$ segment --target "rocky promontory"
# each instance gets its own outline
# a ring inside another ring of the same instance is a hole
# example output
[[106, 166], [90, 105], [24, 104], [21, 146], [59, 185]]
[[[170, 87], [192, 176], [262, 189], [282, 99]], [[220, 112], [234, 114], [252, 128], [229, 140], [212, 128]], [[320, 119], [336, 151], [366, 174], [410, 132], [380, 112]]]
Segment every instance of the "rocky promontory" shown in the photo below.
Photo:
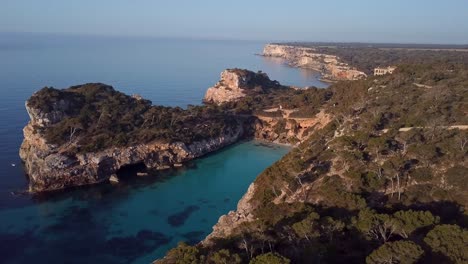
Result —
[[203, 155], [238, 141], [244, 134], [242, 124], [235, 118], [228, 116], [221, 116], [213, 112], [209, 113], [202, 107], [196, 107], [187, 110], [175, 108], [152, 106], [150, 101], [144, 100], [137, 96], [131, 97], [116, 91], [110, 86], [102, 84], [86, 84], [62, 90], [51, 88], [44, 88], [33, 95], [25, 104], [31, 120], [24, 129], [24, 139], [20, 151], [20, 156], [25, 164], [26, 172], [30, 179], [30, 192], [46, 191], [97, 183], [107, 181], [123, 167], [142, 163], [148, 169], [165, 169]]
[[355, 80], [365, 78], [367, 75], [363, 72], [352, 67], [346, 63], [342, 62], [340, 58], [334, 55], [319, 53], [315, 48], [276, 44], [269, 44], [264, 47], [262, 55], [268, 57], [276, 57], [285, 59], [290, 66], [311, 69], [320, 72], [325, 80], [335, 81], [340, 80]]
[[212, 87], [207, 90], [203, 102], [219, 104], [238, 100], [250, 93], [260, 93], [272, 88], [279, 87], [279, 83], [276, 81], [271, 81], [265, 73], [259, 72], [256, 73], [251, 71], [240, 69], [227, 69], [221, 73], [220, 81]]

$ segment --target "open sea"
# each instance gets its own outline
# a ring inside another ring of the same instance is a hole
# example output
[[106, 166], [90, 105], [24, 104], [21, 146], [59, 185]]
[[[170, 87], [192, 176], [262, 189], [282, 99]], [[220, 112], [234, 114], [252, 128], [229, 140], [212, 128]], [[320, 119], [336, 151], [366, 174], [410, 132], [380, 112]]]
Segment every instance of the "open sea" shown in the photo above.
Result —
[[200, 104], [206, 89], [217, 82], [222, 71], [227, 68], [243, 68], [265, 72], [273, 79], [287, 85], [327, 87], [325, 83], [318, 81], [319, 74], [312, 71], [287, 67], [282, 60], [256, 56], [266, 43], [247, 41], [104, 37], [37, 34], [20, 34], [0, 33], [0, 263], [148, 263], [164, 255], [166, 251], [181, 241], [195, 244], [207, 235], [220, 216], [236, 208], [237, 202], [257, 175], [289, 151], [287, 147], [253, 141], [239, 143], [189, 163], [186, 167], [143, 177], [128, 178], [117, 185], [103, 184], [48, 194], [15, 196], [10, 192], [27, 189], [27, 179], [17, 152], [23, 139], [22, 128], [29, 122], [24, 104], [31, 94], [45, 86], [60, 88], [91, 82], [106, 83], [127, 94], [139, 94], [156, 104], [185, 107], [189, 104]]

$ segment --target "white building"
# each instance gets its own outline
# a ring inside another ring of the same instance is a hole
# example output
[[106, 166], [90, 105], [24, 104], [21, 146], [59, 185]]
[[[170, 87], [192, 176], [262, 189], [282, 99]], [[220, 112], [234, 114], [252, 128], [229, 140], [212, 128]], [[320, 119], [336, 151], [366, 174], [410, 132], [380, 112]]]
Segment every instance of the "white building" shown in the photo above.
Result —
[[374, 69], [374, 75], [379, 76], [381, 75], [392, 74], [396, 68], [397, 67], [391, 66], [387, 67], [385, 67], [383, 68], [379, 67]]

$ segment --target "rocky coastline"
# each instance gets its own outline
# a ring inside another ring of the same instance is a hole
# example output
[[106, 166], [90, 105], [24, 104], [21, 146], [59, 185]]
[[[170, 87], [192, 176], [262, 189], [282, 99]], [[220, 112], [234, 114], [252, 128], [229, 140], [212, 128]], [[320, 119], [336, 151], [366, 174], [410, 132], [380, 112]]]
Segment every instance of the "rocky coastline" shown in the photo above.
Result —
[[73, 154], [61, 153], [58, 146], [47, 143], [42, 136], [34, 131], [34, 125], [42, 121], [32, 117], [30, 122], [24, 129], [25, 138], [20, 149], [20, 156], [25, 165], [26, 172], [30, 178], [29, 192], [37, 192], [58, 190], [78, 186], [94, 184], [116, 179], [118, 170], [126, 166], [144, 164], [147, 169], [162, 170], [178, 166], [183, 163], [220, 149], [236, 142], [243, 136], [243, 127], [239, 124], [235, 130], [223, 135], [207, 140], [198, 141], [188, 144], [181, 142], [166, 143], [157, 141], [125, 147], [110, 148], [98, 152], [94, 152]]
[[262, 56], [269, 57], [275, 57], [284, 59], [290, 66], [309, 69], [319, 72], [322, 74], [321, 80], [325, 82], [334, 82], [342, 80], [356, 80], [365, 78], [368, 76], [363, 72], [345, 63], [338, 57], [334, 55], [324, 54], [320, 53], [314, 48], [294, 46], [279, 44], [267, 44], [264, 48]]
[[[382, 262], [381, 254], [394, 245], [416, 249], [420, 252], [411, 262], [429, 263], [439, 257], [442, 264], [465, 260], [463, 243], [452, 243], [453, 237], [460, 239], [468, 234], [465, 227], [467, 199], [465, 189], [467, 166], [466, 132], [463, 128], [468, 121], [464, 112], [467, 96], [465, 87], [467, 72], [466, 60], [447, 75], [447, 68], [452, 62], [415, 63], [402, 66], [393, 74], [372, 77], [355, 82], [341, 81], [325, 89], [313, 89], [283, 90], [279, 93], [249, 96], [249, 91], [242, 91], [244, 95], [226, 103], [239, 102], [236, 106], [260, 106], [251, 114], [258, 126], [254, 131], [257, 138], [264, 137], [273, 141], [281, 141], [288, 137], [299, 141], [294, 149], [259, 175], [239, 202], [236, 209], [220, 217], [212, 231], [203, 241], [196, 245], [180, 244], [154, 263], [176, 263], [180, 259], [189, 259], [201, 263], [254, 263], [261, 258], [271, 260], [261, 263], [362, 263], [374, 258]], [[314, 58], [313, 50], [280, 45], [267, 51], [268, 55], [288, 59], [294, 65], [327, 71], [324, 61]], [[440, 244], [443, 240], [461, 254], [440, 256]], [[427, 105], [449, 110], [428, 112]], [[387, 55], [385, 61], [393, 61], [393, 55]], [[335, 64], [334, 58], [329, 58], [328, 64]], [[444, 80], [427, 76], [445, 76]], [[368, 55], [368, 48], [358, 51]], [[264, 104], [266, 96], [272, 104]], [[407, 258], [407, 253], [399, 255]], [[404, 53], [402, 59], [408, 60]]]
[[[152, 140], [146, 140], [135, 137], [136, 143], [120, 145], [109, 145], [98, 147], [102, 140], [109, 142], [119, 139], [121, 135], [106, 135], [86, 146], [96, 134], [94, 126], [98, 126], [106, 112], [96, 109], [98, 113], [88, 125], [74, 125], [78, 118], [82, 118], [84, 109], [105, 103], [117, 94], [124, 104], [128, 104], [130, 109], [142, 107], [143, 114], [137, 115], [150, 116], [146, 113], [152, 111], [151, 103], [138, 96], [133, 97], [116, 92], [112, 87], [101, 84], [87, 84], [62, 90], [44, 88], [33, 95], [25, 104], [30, 120], [23, 130], [24, 138], [19, 153], [30, 181], [29, 188], [30, 193], [56, 190], [111, 181], [118, 182], [118, 171], [124, 167], [142, 165], [149, 170], [162, 170], [181, 165], [185, 162], [200, 157], [246, 138], [253, 138], [275, 143], [293, 145], [305, 138], [305, 130], [320, 123], [320, 120], [297, 120], [280, 117], [273, 118], [254, 114], [235, 114], [229, 109], [217, 114], [209, 114], [200, 120], [196, 120], [190, 124], [180, 121], [181, 131], [200, 129], [203, 136], [213, 129], [209, 126], [219, 125], [224, 128], [218, 132], [200, 139], [187, 141], [176, 137], [178, 131], [172, 129], [173, 125], [169, 124], [169, 136], [177, 138], [170, 140], [164, 140], [154, 136], [155, 130], [149, 130], [145, 125], [162, 111], [180, 111], [178, 115], [191, 117], [193, 113], [184, 113], [190, 110], [162, 109], [152, 112], [152, 117], [141, 121], [133, 130], [129, 130], [126, 134], [150, 134]], [[220, 81], [214, 86], [208, 89], [203, 100], [209, 105], [199, 107], [198, 111], [204, 111], [212, 105], [216, 107], [223, 104], [236, 102], [256, 92], [266, 93], [269, 89], [284, 88], [275, 81], [271, 81], [266, 74], [237, 69], [229, 69], [222, 72]], [[88, 103], [83, 103], [82, 95], [96, 90], [99, 95], [92, 98], [101, 98]], [[61, 142], [51, 142], [50, 135], [61, 138]], [[218, 118], [222, 115], [218, 123], [212, 124], [211, 119]], [[44, 98], [48, 99], [41, 103], [37, 103]], [[174, 119], [174, 112], [169, 118]], [[84, 115], [88, 120], [93, 118]], [[115, 122], [121, 119], [117, 116]], [[111, 130], [114, 124], [109, 124]], [[117, 111], [114, 115], [121, 115]], [[201, 136], [191, 135], [196, 138]]]
[[[101, 112], [97, 121], [83, 113], [83, 109], [92, 107], [96, 108], [97, 103], [102, 104], [107, 107], [104, 103], [118, 96], [121, 100], [120, 105], [127, 103], [129, 108], [143, 108], [138, 114], [142, 116], [152, 113], [152, 120], [163, 111], [174, 111], [170, 116], [174, 119], [176, 113], [186, 119], [192, 118], [192, 113], [178, 109], [166, 108], [155, 109], [150, 106], [150, 102], [136, 97], [131, 97], [114, 91], [112, 87], [101, 84], [88, 84], [61, 90], [44, 88], [33, 95], [26, 103], [26, 107], [30, 120], [23, 130], [24, 139], [19, 152], [29, 179], [29, 192], [33, 193], [38, 192], [58, 190], [78, 186], [118, 180], [117, 175], [118, 171], [126, 166], [143, 165], [150, 170], [161, 170], [170, 168], [212, 152], [238, 141], [246, 136], [242, 119], [227, 117], [220, 118], [213, 115], [213, 119], [218, 119], [210, 128], [211, 116], [197, 118], [192, 121], [191, 127], [182, 127], [185, 123], [179, 120], [179, 128], [173, 132], [168, 132], [162, 128], [147, 128], [144, 120], [142, 125], [129, 129], [127, 133], [148, 133], [152, 140], [141, 139], [141, 142], [113, 145], [109, 143], [100, 147], [100, 144], [117, 141], [122, 136], [102, 135], [96, 140], [90, 138], [94, 136], [93, 127], [97, 127], [96, 123], [103, 123], [102, 118], [107, 111], [94, 109]], [[82, 95], [98, 89], [98, 95], [92, 103], [83, 103]], [[199, 129], [198, 133], [191, 136], [195, 139], [188, 141], [177, 134], [183, 131]], [[174, 138], [170, 140], [156, 134], [163, 132]], [[80, 123], [79, 118], [90, 119], [86, 126]], [[173, 119], [168, 125], [170, 130], [177, 126]], [[112, 129], [114, 124], [110, 121], [108, 126]], [[110, 117], [117, 121], [120, 116]], [[36, 103], [41, 100], [47, 100], [42, 103]], [[206, 136], [208, 130], [212, 135]], [[99, 127], [100, 131], [107, 131]], [[53, 136], [58, 139], [51, 140]], [[216, 130], [216, 126], [222, 126]]]

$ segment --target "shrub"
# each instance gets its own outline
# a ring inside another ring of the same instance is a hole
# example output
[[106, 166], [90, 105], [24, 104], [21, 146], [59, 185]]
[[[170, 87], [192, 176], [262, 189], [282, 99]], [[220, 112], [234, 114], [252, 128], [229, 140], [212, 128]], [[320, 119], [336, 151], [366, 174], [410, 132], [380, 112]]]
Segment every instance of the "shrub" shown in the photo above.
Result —
[[384, 264], [393, 263], [410, 264], [415, 263], [421, 258], [424, 253], [421, 247], [413, 242], [409, 241], [397, 241], [395, 242], [388, 242], [372, 252], [366, 259], [366, 263], [371, 264]]
[[468, 252], [467, 248], [468, 244], [468, 230], [463, 229], [459, 226], [455, 225], [438, 225], [428, 233], [423, 241], [431, 247], [432, 251], [441, 253], [456, 263], [468, 263]]
[[277, 253], [270, 253], [272, 252], [264, 254], [263, 254], [256, 257], [250, 261], [250, 264], [289, 264], [290, 262], [290, 260], [282, 256]]

